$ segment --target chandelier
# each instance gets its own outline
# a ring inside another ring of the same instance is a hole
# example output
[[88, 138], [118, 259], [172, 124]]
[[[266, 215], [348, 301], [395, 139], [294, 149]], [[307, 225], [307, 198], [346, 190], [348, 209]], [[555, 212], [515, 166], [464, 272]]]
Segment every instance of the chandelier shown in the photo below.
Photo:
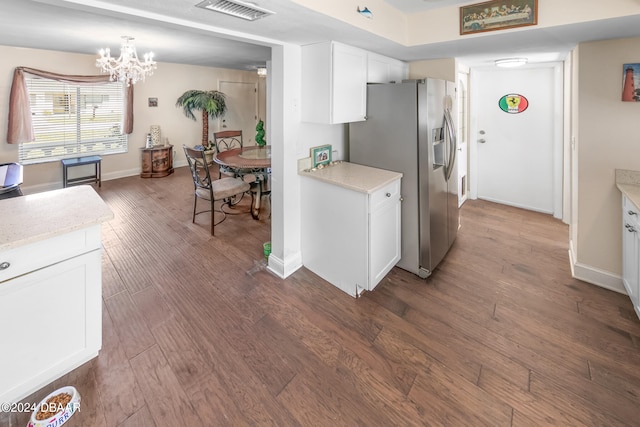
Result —
[[96, 66], [100, 68], [102, 73], [109, 73], [111, 81], [120, 81], [128, 85], [133, 84], [139, 81], [144, 81], [147, 75], [152, 75], [157, 66], [155, 61], [153, 61], [153, 52], [143, 54], [144, 61], [140, 61], [137, 54], [135, 46], [133, 43], [134, 38], [127, 36], [122, 36], [121, 50], [120, 55], [117, 59], [111, 57], [109, 48], [99, 50], [100, 57], [96, 61]]

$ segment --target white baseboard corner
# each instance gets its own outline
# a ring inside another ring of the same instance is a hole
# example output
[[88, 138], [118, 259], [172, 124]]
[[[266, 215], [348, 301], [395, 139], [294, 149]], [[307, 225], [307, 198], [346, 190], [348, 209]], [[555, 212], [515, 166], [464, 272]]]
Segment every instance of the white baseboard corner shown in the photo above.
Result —
[[302, 263], [301, 254], [298, 252], [296, 255], [288, 257], [287, 261], [277, 257], [272, 253], [270, 254], [268, 262], [268, 269], [273, 273], [279, 277], [284, 279], [302, 267]]
[[571, 270], [573, 277], [591, 284], [626, 295], [627, 293], [624, 287], [621, 277], [608, 271], [601, 270], [591, 266], [577, 262], [575, 255], [572, 249], [569, 249], [569, 254]]

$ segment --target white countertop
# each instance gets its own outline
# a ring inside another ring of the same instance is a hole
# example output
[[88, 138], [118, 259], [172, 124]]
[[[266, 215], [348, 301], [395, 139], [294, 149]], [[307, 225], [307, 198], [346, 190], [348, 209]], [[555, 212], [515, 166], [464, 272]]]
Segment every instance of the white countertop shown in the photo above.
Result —
[[300, 175], [320, 180], [329, 183], [360, 192], [369, 194], [402, 177], [402, 173], [360, 165], [355, 163], [341, 162], [314, 171], [308, 170], [303, 170], [299, 171]]
[[82, 185], [18, 197], [0, 200], [0, 251], [6, 250], [98, 224], [113, 219], [113, 213], [107, 205], [92, 187], [88, 185]]

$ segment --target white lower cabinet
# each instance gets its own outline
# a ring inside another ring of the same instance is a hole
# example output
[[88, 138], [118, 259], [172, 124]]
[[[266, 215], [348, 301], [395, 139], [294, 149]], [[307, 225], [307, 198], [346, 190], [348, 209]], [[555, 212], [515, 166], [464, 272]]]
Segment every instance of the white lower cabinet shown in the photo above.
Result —
[[101, 347], [102, 327], [102, 309], [100, 224], [88, 228], [9, 250], [0, 252], [0, 333], [4, 347], [0, 354], [0, 402], [16, 402], [97, 355]]
[[400, 237], [401, 204], [400, 197], [400, 177], [370, 193], [355, 190], [320, 180], [304, 177], [302, 181], [302, 257], [304, 266], [351, 296], [356, 297], [365, 290], [373, 290], [376, 286], [400, 259], [401, 252]]
[[636, 313], [640, 318], [640, 218], [639, 220], [640, 210], [627, 197], [623, 195], [622, 204], [622, 228], [623, 258], [622, 273], [623, 283], [632, 303]]

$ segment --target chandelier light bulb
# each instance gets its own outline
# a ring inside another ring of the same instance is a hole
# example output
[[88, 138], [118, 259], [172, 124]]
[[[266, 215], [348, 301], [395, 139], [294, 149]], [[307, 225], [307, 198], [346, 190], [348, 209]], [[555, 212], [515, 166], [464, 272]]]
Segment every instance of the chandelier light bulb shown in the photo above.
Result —
[[110, 73], [110, 81], [121, 81], [127, 85], [134, 84], [140, 81], [144, 81], [147, 75], [152, 75], [157, 66], [154, 60], [152, 51], [143, 55], [143, 61], [140, 61], [132, 37], [126, 36], [122, 36], [120, 56], [116, 59], [111, 57], [109, 48], [99, 50], [100, 57], [96, 60], [96, 66], [100, 68], [102, 73]]

